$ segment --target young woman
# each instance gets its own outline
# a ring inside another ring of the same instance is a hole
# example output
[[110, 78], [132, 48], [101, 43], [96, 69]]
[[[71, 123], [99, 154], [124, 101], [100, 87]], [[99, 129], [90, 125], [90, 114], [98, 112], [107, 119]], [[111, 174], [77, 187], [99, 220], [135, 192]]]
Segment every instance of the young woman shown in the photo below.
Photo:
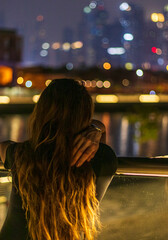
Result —
[[105, 132], [104, 125], [98, 121], [92, 120], [93, 110], [93, 104], [90, 96], [83, 85], [77, 81], [70, 79], [60, 79], [52, 81], [50, 85], [43, 91], [37, 103], [31, 116], [30, 127], [30, 135], [29, 140], [21, 143], [16, 143], [9, 141], [0, 144], [0, 155], [6, 169], [10, 169], [13, 177], [12, 190], [8, 212], [6, 219], [0, 234], [0, 240], [11, 240], [15, 239], [20, 240], [75, 240], [82, 239], [82, 234], [87, 240], [92, 240], [96, 235], [100, 224], [99, 219], [99, 202], [102, 198], [116, 170], [116, 157], [112, 149], [108, 146], [99, 142], [103, 141]]

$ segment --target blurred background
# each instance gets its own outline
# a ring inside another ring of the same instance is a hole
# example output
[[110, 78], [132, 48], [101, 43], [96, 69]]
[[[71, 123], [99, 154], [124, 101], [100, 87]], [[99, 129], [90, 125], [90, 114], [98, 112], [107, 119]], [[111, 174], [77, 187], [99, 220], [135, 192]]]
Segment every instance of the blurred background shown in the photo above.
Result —
[[[159, 155], [168, 155], [168, 4], [167, 0], [136, 0], [132, 1], [108, 0], [87, 0], [83, 1], [75, 0], [71, 1], [65, 0], [58, 1], [52, 0], [48, 1], [42, 0], [37, 1], [15, 0], [0, 0], [0, 142], [9, 139], [16, 141], [24, 141], [27, 137], [27, 124], [29, 116], [43, 89], [54, 79], [65, 77], [71, 77], [83, 81], [95, 104], [95, 117], [105, 124], [107, 131], [107, 142], [114, 150], [118, 156], [139, 157], [153, 157]], [[167, 219], [166, 213], [167, 203], [167, 182], [166, 178], [115, 177], [102, 204], [102, 219], [106, 226], [100, 238], [104, 240], [117, 239], [167, 239], [168, 234], [166, 229]], [[5, 218], [10, 192], [10, 183], [0, 177], [0, 227]]]

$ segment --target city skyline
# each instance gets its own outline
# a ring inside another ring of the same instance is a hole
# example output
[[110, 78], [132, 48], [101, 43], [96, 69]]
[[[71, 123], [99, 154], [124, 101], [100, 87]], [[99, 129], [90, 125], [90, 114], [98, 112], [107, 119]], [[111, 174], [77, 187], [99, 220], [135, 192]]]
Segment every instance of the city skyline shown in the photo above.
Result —
[[[93, 44], [94, 41], [97, 45], [97, 49], [101, 44], [100, 39], [100, 35], [96, 37], [92, 31], [93, 30], [97, 31], [97, 23], [90, 24], [93, 21], [94, 12], [99, 10], [93, 9], [93, 14], [87, 14], [86, 9], [92, 2], [93, 6], [97, 2], [104, 4], [104, 10], [105, 18], [105, 22], [100, 24], [106, 33], [108, 29], [113, 28], [120, 31], [120, 36], [118, 35], [118, 40], [114, 43], [113, 39], [109, 40], [115, 45], [116, 44], [125, 48], [122, 51], [126, 50], [125, 46], [121, 40], [121, 36], [130, 31], [136, 31], [132, 24], [132, 30], [130, 27], [121, 29], [121, 26], [115, 24], [120, 22], [122, 26], [121, 20], [124, 16], [128, 21], [137, 22], [139, 31], [143, 30], [140, 25], [144, 18], [146, 23], [149, 19], [151, 23], [150, 16], [152, 12], [162, 12], [166, 1], [162, 0], [158, 5], [158, 1], [152, 1], [152, 7], [149, 8], [150, 1], [146, 2], [137, 0], [131, 3], [133, 1], [126, 1], [136, 7], [137, 5], [137, 10], [131, 10], [137, 14], [135, 14], [136, 18], [130, 15], [129, 20], [119, 8], [123, 1], [113, 1], [113, 5], [110, 0], [99, 1], [101, 0], [93, 1], [87, 1], [80, 3], [74, 0], [73, 4], [67, 1], [57, 2], [51, 0], [47, 6], [44, 0], [40, 2], [31, 4], [27, 2], [17, 0], [9, 4], [9, 0], [3, 1], [2, 3], [0, 13], [0, 27], [17, 29], [18, 34], [23, 37], [24, 45], [24, 50], [23, 59], [30, 63], [33, 63], [32, 58], [37, 64], [42, 63], [53, 63], [54, 66], [56, 63], [65, 64], [72, 61], [71, 60], [70, 52], [68, 55], [65, 49], [61, 47], [66, 52], [64, 53], [58, 50], [55, 58], [53, 51], [48, 56], [47, 45], [42, 45], [49, 42], [50, 46], [55, 42], [62, 44], [66, 42], [80, 41], [84, 42], [83, 53], [85, 55], [85, 59], [89, 59], [90, 65], [95, 64], [92, 60], [92, 54], [84, 53], [85, 49], [87, 51], [88, 47], [94, 49]], [[19, 7], [11, 11], [12, 4], [20, 2]], [[89, 33], [95, 40], [89, 43], [89, 36], [85, 37]], [[110, 34], [116, 35], [115, 34], [114, 30], [113, 33], [102, 35], [102, 38], [107, 38], [108, 35], [111, 38]], [[127, 45], [132, 44], [132, 42], [127, 40]], [[135, 42], [140, 41], [136, 36]], [[133, 57], [127, 54], [128, 50], [126, 54], [131, 59]], [[108, 54], [105, 59], [108, 60]], [[94, 28], [90, 26], [94, 24]], [[104, 53], [102, 51], [102, 59]], [[80, 24], [83, 20], [83, 25]], [[79, 31], [80, 26], [82, 31]], [[8, 13], [5, 12], [7, 8]], [[96, 18], [101, 21], [100, 18]], [[139, 17], [139, 20], [135, 19]], [[92, 16], [90, 19], [89, 15]], [[145, 18], [143, 16], [144, 13]]]
[[[92, 1], [88, 0], [81, 2], [78, 0], [73, 0], [73, 4], [69, 1], [65, 0], [59, 1], [50, 0], [50, 4], [47, 4], [45, 0], [38, 1], [38, 2], [22, 0], [0, 0], [1, 9], [0, 10], [1, 17], [0, 20], [0, 27], [5, 27], [18, 29], [21, 34], [25, 28], [31, 28], [36, 20], [37, 15], [43, 15], [46, 22], [47, 30], [49, 38], [55, 38], [56, 41], [62, 41], [62, 32], [65, 27], [70, 27], [76, 30], [78, 24], [81, 19], [81, 15], [84, 7], [88, 5]], [[141, 0], [136, 0], [134, 1], [127, 1], [130, 3], [132, 2], [141, 6], [142, 6], [145, 12], [146, 19], [150, 20], [150, 16], [152, 12], [159, 12], [163, 11], [164, 6], [167, 4], [167, 0], [160, 0], [162, 1], [154, 0], [143, 1]], [[109, 13], [109, 22], [113, 22], [120, 14], [119, 8], [120, 4], [125, 1], [119, 0], [104, 0], [105, 7]]]

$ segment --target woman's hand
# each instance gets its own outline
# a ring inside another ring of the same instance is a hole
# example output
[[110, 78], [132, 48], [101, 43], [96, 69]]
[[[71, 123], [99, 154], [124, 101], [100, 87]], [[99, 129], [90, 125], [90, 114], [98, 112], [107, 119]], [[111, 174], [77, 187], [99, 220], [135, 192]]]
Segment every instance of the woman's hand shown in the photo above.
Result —
[[97, 120], [93, 120], [91, 126], [90, 126], [84, 131], [76, 137], [74, 142], [73, 159], [71, 166], [75, 165], [78, 167], [79, 167], [86, 161], [88, 161], [89, 162], [95, 155], [99, 147], [99, 143], [102, 142], [102, 138], [104, 138], [105, 132], [105, 128], [104, 124], [103, 124]]

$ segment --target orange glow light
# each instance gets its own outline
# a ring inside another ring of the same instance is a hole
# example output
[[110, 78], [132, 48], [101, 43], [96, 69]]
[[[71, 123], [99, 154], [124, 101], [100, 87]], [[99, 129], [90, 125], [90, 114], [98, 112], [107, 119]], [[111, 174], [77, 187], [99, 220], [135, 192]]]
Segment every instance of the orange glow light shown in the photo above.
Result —
[[13, 76], [13, 72], [12, 68], [5, 66], [0, 66], [0, 85], [6, 85], [12, 82]]
[[107, 70], [111, 69], [111, 64], [107, 62], [106, 61], [103, 65], [103, 67], [106, 71]]

